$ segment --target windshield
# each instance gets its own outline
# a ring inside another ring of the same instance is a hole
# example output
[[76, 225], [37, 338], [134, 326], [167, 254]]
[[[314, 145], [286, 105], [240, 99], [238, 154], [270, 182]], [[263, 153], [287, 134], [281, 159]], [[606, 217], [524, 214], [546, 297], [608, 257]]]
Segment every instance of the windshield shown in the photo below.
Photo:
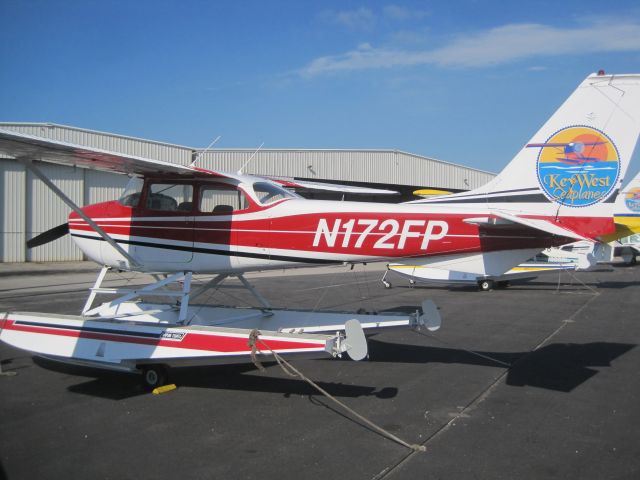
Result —
[[285, 198], [296, 198], [296, 195], [272, 183], [264, 182], [257, 182], [253, 185], [253, 189], [257, 197], [261, 204], [266, 205]]
[[129, 181], [124, 191], [118, 200], [119, 203], [125, 206], [135, 207], [139, 205], [140, 197], [144, 183], [142, 178], [138, 177], [132, 177]]

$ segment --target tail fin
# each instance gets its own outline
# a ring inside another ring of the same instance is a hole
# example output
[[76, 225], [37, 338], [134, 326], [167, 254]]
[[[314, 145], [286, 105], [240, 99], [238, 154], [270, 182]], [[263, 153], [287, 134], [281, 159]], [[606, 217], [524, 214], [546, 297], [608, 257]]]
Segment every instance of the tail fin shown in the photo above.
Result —
[[615, 217], [627, 215], [640, 217], [640, 172], [638, 172], [634, 178], [621, 190], [615, 203]]
[[[558, 223], [562, 217], [612, 217], [615, 198], [627, 170], [640, 133], [640, 74], [618, 75], [593, 74], [586, 78], [563, 104], [521, 150], [497, 177], [484, 186], [472, 191], [422, 201], [418, 203], [460, 203], [482, 205], [490, 210], [520, 216], [534, 216], [551, 217]], [[590, 238], [598, 235], [598, 229], [571, 229]]]
[[[593, 75], [586, 78], [571, 95], [503, 170], [500, 174], [487, 184], [472, 191], [437, 198], [440, 200], [481, 196], [490, 203], [539, 203], [542, 198], [554, 204], [576, 208], [606, 201], [614, 196], [624, 178], [640, 133], [640, 74], [622, 75]], [[432, 203], [427, 200], [419, 203]]]

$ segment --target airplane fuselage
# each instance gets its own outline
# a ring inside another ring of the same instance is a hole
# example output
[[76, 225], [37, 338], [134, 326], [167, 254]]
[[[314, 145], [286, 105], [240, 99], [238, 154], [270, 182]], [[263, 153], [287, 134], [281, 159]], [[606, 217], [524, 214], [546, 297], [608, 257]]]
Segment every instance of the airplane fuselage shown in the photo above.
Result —
[[[265, 206], [251, 200], [238, 210], [219, 213], [214, 211], [202, 212], [193, 204], [190, 211], [158, 211], [146, 208], [126, 206], [117, 201], [103, 203], [85, 207], [84, 211], [139, 262], [142, 271], [160, 271], [231, 272], [346, 262], [369, 262], [389, 259], [418, 258], [511, 250], [542, 249], [549, 245], [566, 243], [568, 239], [539, 233], [520, 225], [508, 225], [488, 230], [472, 221], [480, 218], [492, 218], [488, 209], [451, 207], [414, 204], [388, 204], [357, 202], [317, 201], [296, 198], [285, 198]], [[85, 221], [72, 213], [69, 224], [73, 239], [88, 257], [99, 263], [129, 269], [119, 254], [98, 236]], [[586, 222], [594, 232], [612, 229], [611, 219], [577, 217], [573, 219], [584, 232]], [[564, 217], [564, 226], [570, 226], [572, 219]]]

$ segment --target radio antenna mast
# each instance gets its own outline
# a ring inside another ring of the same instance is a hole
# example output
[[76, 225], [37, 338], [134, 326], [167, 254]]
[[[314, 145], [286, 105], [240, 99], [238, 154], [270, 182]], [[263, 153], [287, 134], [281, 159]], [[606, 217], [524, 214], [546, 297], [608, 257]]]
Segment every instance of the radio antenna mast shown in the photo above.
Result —
[[260, 150], [263, 147], [264, 143], [264, 141], [253, 153], [250, 157], [242, 166], [238, 171], [237, 174], [240, 175], [242, 174], [242, 171], [249, 163], [255, 156]]
[[189, 166], [190, 167], [194, 167], [196, 163], [204, 153], [205, 153], [212, 148], [215, 143], [222, 137], [219, 135], [203, 150], [198, 153], [193, 160]]

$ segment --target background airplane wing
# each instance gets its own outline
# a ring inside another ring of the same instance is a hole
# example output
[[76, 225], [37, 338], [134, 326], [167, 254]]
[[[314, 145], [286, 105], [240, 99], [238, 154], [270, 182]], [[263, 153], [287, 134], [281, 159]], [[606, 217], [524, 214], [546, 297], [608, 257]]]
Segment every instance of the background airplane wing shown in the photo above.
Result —
[[136, 174], [140, 175], [158, 173], [169, 173], [193, 176], [207, 176], [230, 177], [227, 174], [146, 158], [58, 141], [2, 129], [0, 129], [0, 157], [18, 160], [39, 161], [125, 174]]
[[328, 191], [355, 194], [376, 195], [399, 195], [400, 193], [394, 190], [382, 189], [370, 187], [357, 186], [335, 183], [330, 183], [301, 180], [292, 178], [276, 177], [267, 177], [268, 179], [281, 185], [287, 188], [310, 190]]

